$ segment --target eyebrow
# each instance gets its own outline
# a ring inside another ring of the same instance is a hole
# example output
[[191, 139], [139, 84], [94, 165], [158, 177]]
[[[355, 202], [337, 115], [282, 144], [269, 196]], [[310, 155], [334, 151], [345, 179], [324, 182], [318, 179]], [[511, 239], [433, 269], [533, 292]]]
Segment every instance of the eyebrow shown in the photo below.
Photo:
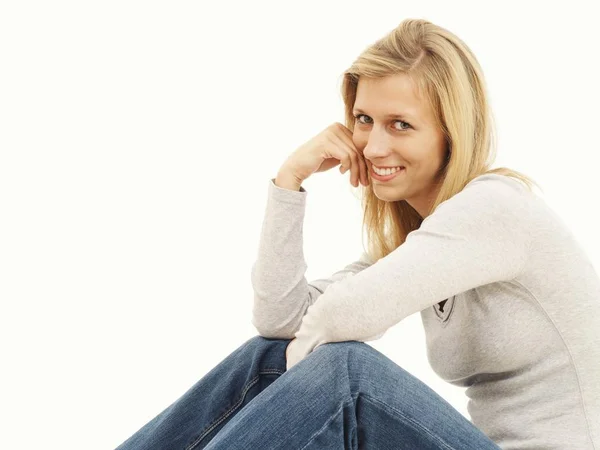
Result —
[[[388, 118], [398, 118], [411, 120], [415, 120], [415, 119], [412, 115], [405, 113], [391, 113], [393, 114], [388, 114], [383, 117]], [[354, 108], [353, 113], [367, 114], [364, 111], [358, 108]]]

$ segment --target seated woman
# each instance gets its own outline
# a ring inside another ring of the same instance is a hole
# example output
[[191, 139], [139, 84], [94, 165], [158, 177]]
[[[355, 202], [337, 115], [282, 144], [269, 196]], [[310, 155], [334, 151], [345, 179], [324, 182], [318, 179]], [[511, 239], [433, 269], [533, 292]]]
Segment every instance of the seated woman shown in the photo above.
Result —
[[[507, 168], [490, 169], [494, 154], [491, 114], [482, 71], [471, 50], [456, 35], [427, 21], [408, 19], [363, 52], [344, 74], [342, 89], [346, 125], [336, 122], [294, 151], [268, 185], [268, 198], [252, 280], [255, 295], [252, 322], [260, 333], [241, 345], [171, 405], [122, 444], [119, 450], [142, 449], [404, 449], [600, 449], [600, 278], [567, 226], [533, 190], [530, 178]], [[313, 174], [341, 165], [341, 172], [351, 171], [351, 184], [360, 190], [369, 247], [358, 259], [329, 277], [306, 282], [302, 232], [307, 195], [302, 183]], [[427, 355], [434, 371], [447, 382], [466, 388], [470, 421], [429, 387], [368, 344], [408, 316], [420, 312], [426, 336]]]

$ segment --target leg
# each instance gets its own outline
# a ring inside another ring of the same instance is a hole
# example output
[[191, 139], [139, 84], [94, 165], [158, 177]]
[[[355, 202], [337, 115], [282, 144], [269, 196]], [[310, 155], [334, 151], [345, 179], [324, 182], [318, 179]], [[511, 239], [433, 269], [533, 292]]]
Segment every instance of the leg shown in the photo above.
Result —
[[207, 445], [206, 450], [292, 449], [297, 450], [336, 449], [396, 450], [400, 449], [499, 450], [498, 446], [432, 389], [369, 345], [362, 342], [346, 341], [321, 345], [288, 371], [235, 416]]
[[255, 336], [247, 341], [229, 355], [172, 404], [119, 446], [116, 450], [202, 450], [214, 436], [243, 408], [286, 371], [285, 349], [290, 340], [269, 339], [259, 336]]

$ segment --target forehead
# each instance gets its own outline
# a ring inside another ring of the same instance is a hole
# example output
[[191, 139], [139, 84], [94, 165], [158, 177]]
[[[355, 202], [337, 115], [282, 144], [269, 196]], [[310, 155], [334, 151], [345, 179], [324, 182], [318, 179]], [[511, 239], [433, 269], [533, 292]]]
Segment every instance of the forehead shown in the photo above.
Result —
[[359, 109], [365, 111], [370, 115], [382, 117], [395, 114], [413, 118], [414, 119], [421, 118], [425, 120], [429, 117], [428, 105], [418, 96], [413, 82], [406, 74], [397, 74], [380, 78], [375, 78], [361, 77], [358, 82], [357, 90], [354, 109]]

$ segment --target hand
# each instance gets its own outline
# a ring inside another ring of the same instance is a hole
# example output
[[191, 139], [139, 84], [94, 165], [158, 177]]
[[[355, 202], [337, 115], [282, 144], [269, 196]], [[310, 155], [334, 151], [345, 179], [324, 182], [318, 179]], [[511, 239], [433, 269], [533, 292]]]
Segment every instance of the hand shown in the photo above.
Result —
[[326, 171], [341, 164], [340, 171], [343, 175], [347, 170], [351, 171], [350, 183], [357, 188], [360, 181], [366, 187], [369, 183], [367, 166], [363, 156], [354, 145], [352, 137], [352, 131], [338, 122], [334, 122], [307, 142], [295, 150], [286, 160], [279, 171], [293, 177], [300, 184], [314, 173]]
[[287, 364], [288, 356], [288, 352], [289, 344], [295, 340], [296, 338], [294, 337], [288, 344], [286, 347], [285, 353], [286, 357], [286, 362]]

